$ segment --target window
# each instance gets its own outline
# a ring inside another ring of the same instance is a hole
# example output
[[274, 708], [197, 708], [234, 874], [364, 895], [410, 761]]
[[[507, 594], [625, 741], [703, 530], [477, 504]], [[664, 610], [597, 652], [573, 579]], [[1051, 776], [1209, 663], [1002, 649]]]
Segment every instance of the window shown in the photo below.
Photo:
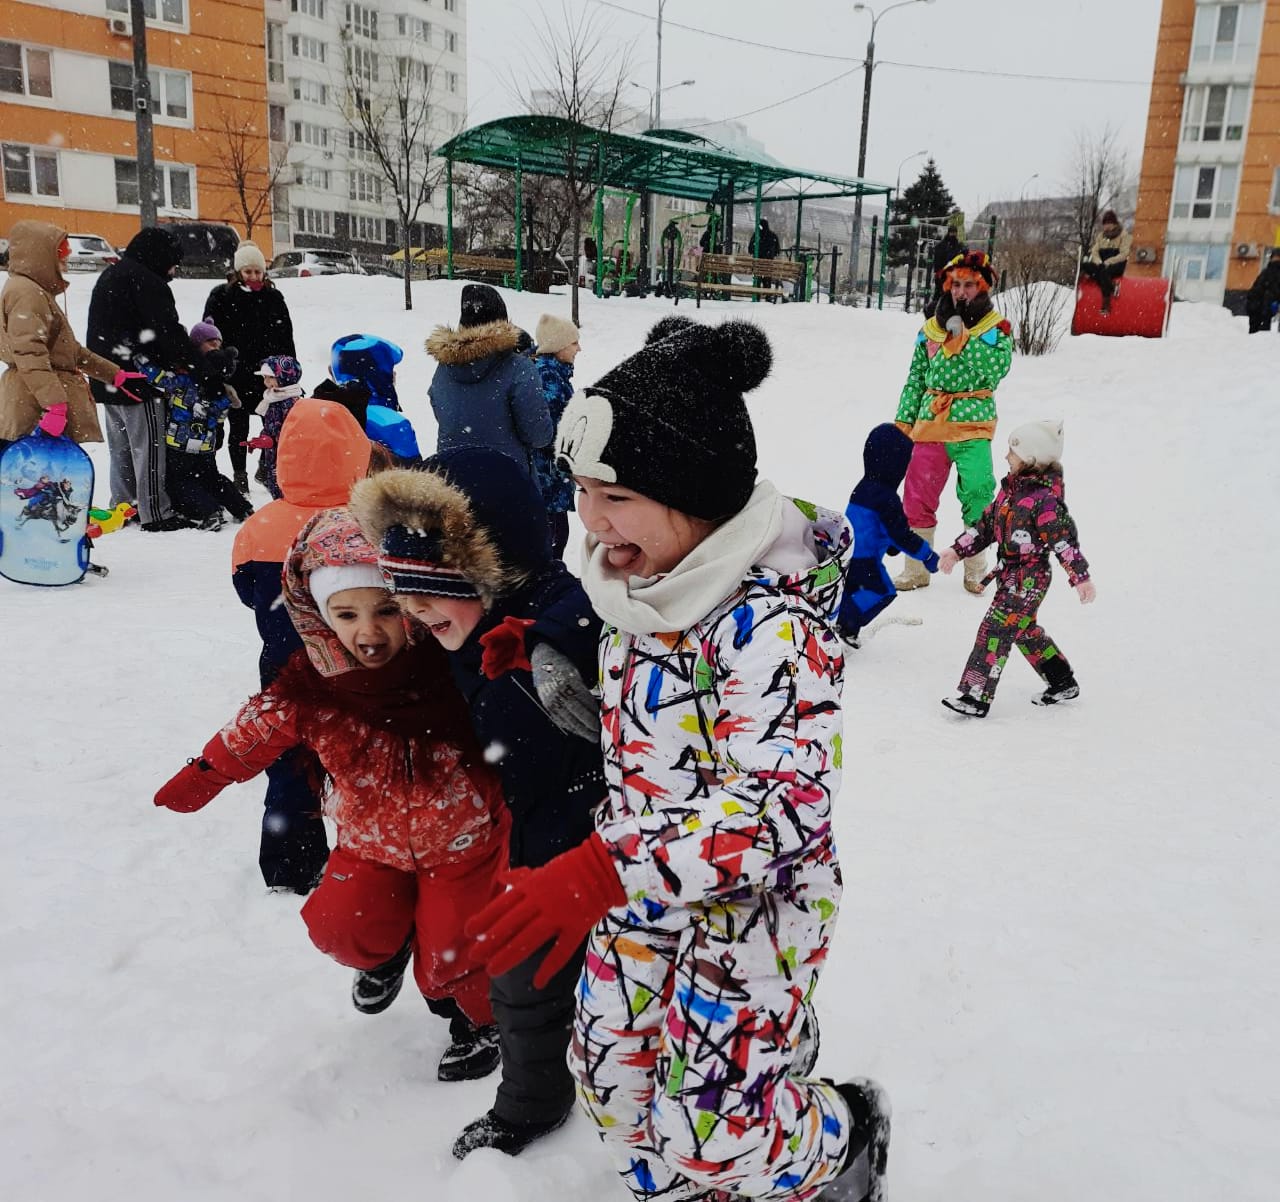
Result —
[[348, 148], [352, 157], [366, 161], [372, 161], [374, 157], [373, 151], [365, 134], [355, 131], [348, 131]]
[[331, 185], [331, 174], [329, 169], [315, 167], [307, 165], [298, 165], [295, 170], [295, 182], [301, 186], [317, 190], [328, 191]]
[[1243, 1], [1239, 3], [1206, 4], [1197, 7], [1192, 42], [1192, 63], [1252, 63], [1256, 60], [1263, 7], [1261, 3]]
[[[147, 21], [160, 21], [170, 24], [180, 25], [185, 23], [185, 9], [184, 0], [144, 0], [144, 11]], [[108, 11], [128, 15], [130, 10], [130, 0], [107, 0], [106, 6]]]
[[[158, 208], [194, 213], [191, 168], [156, 162], [154, 198]], [[121, 206], [138, 206], [140, 197], [137, 165], [136, 160], [116, 158], [115, 163], [116, 203]]]
[[400, 81], [406, 81], [425, 89], [430, 87], [430, 70], [426, 63], [405, 57], [401, 57], [396, 60]]
[[383, 239], [383, 218], [356, 215], [352, 217], [353, 235], [356, 241], [381, 243]]
[[290, 49], [293, 57], [325, 64], [327, 57], [327, 51], [326, 44], [319, 39], [304, 35], [290, 35]]
[[1186, 94], [1182, 140], [1188, 142], [1240, 141], [1243, 137], [1243, 128], [1248, 110], [1250, 91], [1247, 87], [1221, 85], [1188, 87]]
[[328, 86], [316, 80], [301, 78], [295, 78], [291, 80], [291, 94], [295, 100], [304, 101], [324, 106], [328, 104]]
[[457, 72], [447, 72], [447, 85], [449, 93], [457, 93], [459, 85], [459, 77]]
[[444, 36], [445, 48], [446, 51], [456, 53], [457, 51], [457, 35], [453, 32], [446, 32]]
[[32, 49], [13, 42], [0, 42], [0, 93], [48, 98], [52, 98], [51, 59], [48, 51]]
[[307, 208], [300, 208], [295, 211], [295, 233], [327, 236], [332, 236], [332, 212]]
[[272, 83], [282, 83], [284, 79], [284, 36], [283, 25], [277, 22], [268, 22], [266, 28], [266, 50], [268, 66], [268, 81]]
[[[189, 117], [188, 96], [188, 78], [187, 73], [150, 68], [148, 72], [154, 115], [184, 120]], [[132, 112], [134, 108], [133, 69], [131, 63], [112, 61], [109, 65], [110, 104], [113, 110]]]
[[397, 31], [399, 36], [408, 37], [425, 42], [429, 42], [431, 38], [431, 26], [429, 22], [402, 14], [397, 16]]
[[34, 196], [57, 197], [60, 193], [57, 153], [20, 145], [5, 143], [0, 150], [0, 156], [3, 160], [4, 189], [7, 196]]
[[287, 140], [287, 127], [285, 106], [277, 104], [269, 104], [268, 108], [269, 126], [269, 137], [270, 141], [283, 142]]
[[456, 0], [443, 0], [443, 7], [445, 12], [452, 12], [456, 11]]
[[378, 56], [376, 51], [365, 47], [350, 45], [346, 47], [346, 64], [349, 77], [354, 81], [362, 81], [366, 83], [376, 83], [378, 79]]
[[362, 37], [371, 40], [377, 40], [377, 13], [372, 9], [357, 3], [346, 3], [346, 27], [352, 36]]
[[375, 203], [381, 203], [382, 194], [381, 187], [382, 182], [380, 178], [372, 173], [357, 170], [349, 171], [349, 200]]
[[293, 142], [303, 145], [317, 147], [325, 150], [329, 148], [329, 128], [315, 123], [300, 121], [293, 121]]
[[291, 0], [291, 11], [297, 13], [314, 17], [320, 20], [325, 19], [325, 0]]
[[1222, 244], [1194, 243], [1169, 243], [1165, 250], [1166, 263], [1174, 268], [1181, 279], [1196, 282], [1210, 282], [1224, 280], [1227, 258], [1227, 246]]
[[1269, 211], [1273, 214], [1280, 213], [1280, 168], [1276, 168], [1273, 177], [1273, 181], [1269, 206]]
[[1172, 219], [1208, 220], [1215, 218], [1228, 218], [1232, 215], [1239, 169], [1236, 165], [1185, 165], [1176, 167], [1172, 211]]

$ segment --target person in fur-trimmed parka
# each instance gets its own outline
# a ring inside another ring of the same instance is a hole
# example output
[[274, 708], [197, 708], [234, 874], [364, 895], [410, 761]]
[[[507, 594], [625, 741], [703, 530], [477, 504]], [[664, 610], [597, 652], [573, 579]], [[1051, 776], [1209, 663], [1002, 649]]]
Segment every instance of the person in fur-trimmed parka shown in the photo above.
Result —
[[464, 287], [458, 328], [438, 326], [426, 341], [426, 350], [438, 363], [428, 394], [438, 426], [438, 453], [464, 447], [488, 447], [511, 457], [532, 475], [534, 450], [550, 445], [556, 431], [536, 367], [530, 359], [515, 352], [522, 332], [507, 319], [506, 307], [497, 291], [487, 285], [469, 284]]
[[[351, 509], [370, 541], [379, 546], [384, 578], [402, 604], [448, 651], [454, 678], [468, 704], [476, 734], [500, 773], [511, 818], [510, 864], [516, 872], [537, 868], [582, 842], [592, 830], [592, 809], [605, 798], [598, 706], [587, 682], [594, 683], [600, 625], [578, 581], [551, 552], [545, 512], [534, 480], [507, 456], [486, 448], [462, 448], [427, 459], [422, 470], [392, 470], [359, 482], [352, 492]], [[492, 1110], [465, 1128], [453, 1147], [457, 1157], [486, 1146], [512, 1154], [561, 1125], [572, 1111], [575, 1091], [565, 1060], [574, 1012], [574, 989], [584, 954], [581, 946], [543, 989], [532, 984], [543, 957], [537, 953], [492, 980], [491, 996], [502, 1045], [502, 1078]]]

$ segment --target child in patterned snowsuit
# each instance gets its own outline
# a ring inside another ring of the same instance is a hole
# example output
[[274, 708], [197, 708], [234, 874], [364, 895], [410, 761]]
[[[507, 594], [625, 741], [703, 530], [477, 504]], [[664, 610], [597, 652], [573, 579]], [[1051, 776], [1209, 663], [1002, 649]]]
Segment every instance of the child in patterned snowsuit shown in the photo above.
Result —
[[[1013, 348], [1009, 323], [992, 307], [989, 294], [995, 277], [988, 255], [975, 250], [952, 260], [942, 271], [942, 295], [936, 311], [920, 331], [894, 420], [915, 444], [903, 491], [904, 507], [911, 529], [932, 546], [937, 522], [937, 507], [953, 463], [957, 473], [957, 493], [965, 525], [974, 525], [995, 494], [991, 447], [997, 418], [995, 390], [1011, 366]], [[900, 591], [928, 586], [931, 577], [921, 565], [909, 562], [895, 583]], [[979, 594], [986, 565], [979, 556], [965, 563], [965, 588]]]
[[394, 1001], [411, 958], [417, 983], [432, 1012], [450, 1019], [451, 1042], [437, 1068], [441, 1081], [485, 1076], [499, 1063], [487, 975], [468, 957], [463, 921], [494, 896], [506, 862], [509, 820], [498, 782], [486, 764], [436, 641], [416, 636], [383, 584], [376, 553], [347, 512], [331, 508], [305, 524], [285, 564], [284, 600], [304, 645], [267, 688], [249, 700], [227, 726], [155, 796], [156, 805], [185, 813], [200, 809], [229, 784], [249, 780], [283, 754], [303, 744], [313, 750], [330, 782], [325, 809], [337, 825], [337, 847], [329, 857], [323, 880], [301, 910], [316, 947], [356, 972], [352, 1002], [361, 1013], [379, 1013]]
[[1051, 554], [1057, 557], [1082, 603], [1092, 602], [1096, 594], [1087, 563], [1079, 548], [1076, 526], [1065, 504], [1061, 458], [1064, 426], [1058, 421], [1039, 421], [1020, 426], [1010, 436], [1008, 460], [1010, 471], [997, 496], [973, 527], [966, 530], [940, 558], [940, 569], [948, 574], [959, 560], [978, 555], [989, 545], [997, 546], [998, 565], [983, 582], [995, 577], [998, 589], [980, 627], [959, 685], [959, 697], [942, 701], [949, 709], [968, 717], [986, 717], [1011, 649], [1016, 646], [1048, 687], [1033, 703], [1047, 706], [1078, 697], [1078, 686], [1068, 661], [1038, 622], [1038, 610], [1052, 581]]
[[912, 456], [912, 442], [894, 424], [884, 423], [871, 430], [863, 449], [865, 477], [853, 488], [845, 515], [853, 529], [853, 543], [837, 624], [841, 637], [856, 649], [860, 630], [893, 602], [897, 594], [882, 561], [884, 555], [902, 552], [921, 562], [929, 572], [936, 571], [938, 559], [931, 546], [909, 527], [898, 492]]
[[[535, 362], [553, 423], [558, 423], [573, 394], [574, 361], [581, 349], [578, 328], [573, 322], [550, 314], [542, 314], [536, 328], [537, 353]], [[572, 481], [556, 464], [553, 446], [532, 451], [533, 472], [547, 510], [554, 554], [558, 558], [563, 555], [568, 540], [569, 524], [567, 514], [574, 509], [574, 486]]]
[[483, 935], [491, 972], [553, 939], [547, 961], [561, 961], [589, 931], [570, 1058], [581, 1100], [627, 1187], [637, 1199], [815, 1198], [820, 1191], [883, 1172], [888, 1136], [887, 1103], [874, 1083], [816, 1081], [796, 1058], [804, 1011], [826, 957], [842, 890], [830, 815], [840, 776], [842, 647], [831, 625], [850, 533], [841, 516], [787, 498], [756, 476], [754, 438], [743, 395], [767, 375], [772, 357], [765, 335], [744, 321], [711, 328], [673, 317], [657, 324], [643, 348], [569, 403], [556, 446], [579, 487], [578, 510], [588, 531], [583, 560], [583, 586], [605, 624], [599, 659], [607, 796], [588, 841], [517, 880], [467, 928]]
[[[502, 750], [494, 760], [511, 814], [510, 867], [517, 872], [535, 869], [585, 840], [593, 828], [591, 815], [606, 793], [601, 751], [599, 708], [587, 682], [594, 683], [600, 627], [580, 583], [552, 552], [536, 483], [513, 459], [491, 448], [460, 448], [426, 459], [422, 470], [388, 470], [358, 484], [352, 494], [351, 510], [381, 554], [380, 562], [399, 603], [443, 645], [481, 745]], [[531, 983], [542, 962], [537, 954], [492, 979], [491, 997], [502, 1044], [502, 1077], [492, 1109], [466, 1125], [452, 1148], [459, 1160], [482, 1146], [513, 1154], [562, 1125], [574, 1108], [575, 1084], [566, 1063], [583, 947], [543, 986]], [[565, 726], [555, 694], [573, 685], [586, 699], [573, 730]]]
[[276, 467], [279, 439], [285, 420], [296, 401], [305, 394], [301, 384], [301, 368], [296, 359], [288, 355], [269, 356], [254, 373], [264, 379], [263, 399], [254, 411], [264, 420], [261, 433], [246, 442], [245, 446], [262, 451], [257, 477], [267, 488], [273, 499], [281, 499], [282, 493], [277, 481]]

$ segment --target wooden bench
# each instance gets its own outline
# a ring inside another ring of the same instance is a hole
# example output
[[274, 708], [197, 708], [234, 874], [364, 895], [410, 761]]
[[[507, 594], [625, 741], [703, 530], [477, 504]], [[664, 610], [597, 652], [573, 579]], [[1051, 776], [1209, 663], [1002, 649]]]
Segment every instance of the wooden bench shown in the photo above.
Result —
[[[794, 286], [803, 281], [805, 272], [804, 263], [781, 259], [759, 259], [744, 255], [707, 254], [701, 256], [695, 283], [695, 301], [699, 308], [703, 292], [718, 292], [733, 296], [740, 295], [760, 296], [770, 299], [788, 300], [788, 293], [773, 286], [762, 286], [761, 282]], [[734, 275], [751, 276], [757, 283], [743, 284], [731, 282]], [[719, 282], [719, 277], [727, 277], [730, 282]]]
[[[455, 275], [474, 273], [478, 274], [515, 275], [515, 259], [510, 259], [455, 252], [453, 256], [453, 263]], [[442, 248], [434, 248], [421, 253], [413, 258], [410, 266], [426, 268], [429, 275], [430, 269], [435, 268], [437, 277], [445, 275], [448, 269], [448, 252]]]

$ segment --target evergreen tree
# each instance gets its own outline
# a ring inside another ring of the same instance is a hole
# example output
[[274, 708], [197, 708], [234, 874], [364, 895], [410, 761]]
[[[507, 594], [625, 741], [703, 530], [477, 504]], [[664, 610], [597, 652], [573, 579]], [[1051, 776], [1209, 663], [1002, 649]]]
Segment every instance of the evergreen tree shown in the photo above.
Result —
[[913, 231], [906, 226], [911, 219], [940, 221], [956, 211], [956, 205], [938, 170], [934, 159], [930, 156], [915, 182], [908, 186], [891, 206], [889, 219], [891, 227], [888, 261], [890, 265], [902, 265], [908, 263], [914, 244]]

